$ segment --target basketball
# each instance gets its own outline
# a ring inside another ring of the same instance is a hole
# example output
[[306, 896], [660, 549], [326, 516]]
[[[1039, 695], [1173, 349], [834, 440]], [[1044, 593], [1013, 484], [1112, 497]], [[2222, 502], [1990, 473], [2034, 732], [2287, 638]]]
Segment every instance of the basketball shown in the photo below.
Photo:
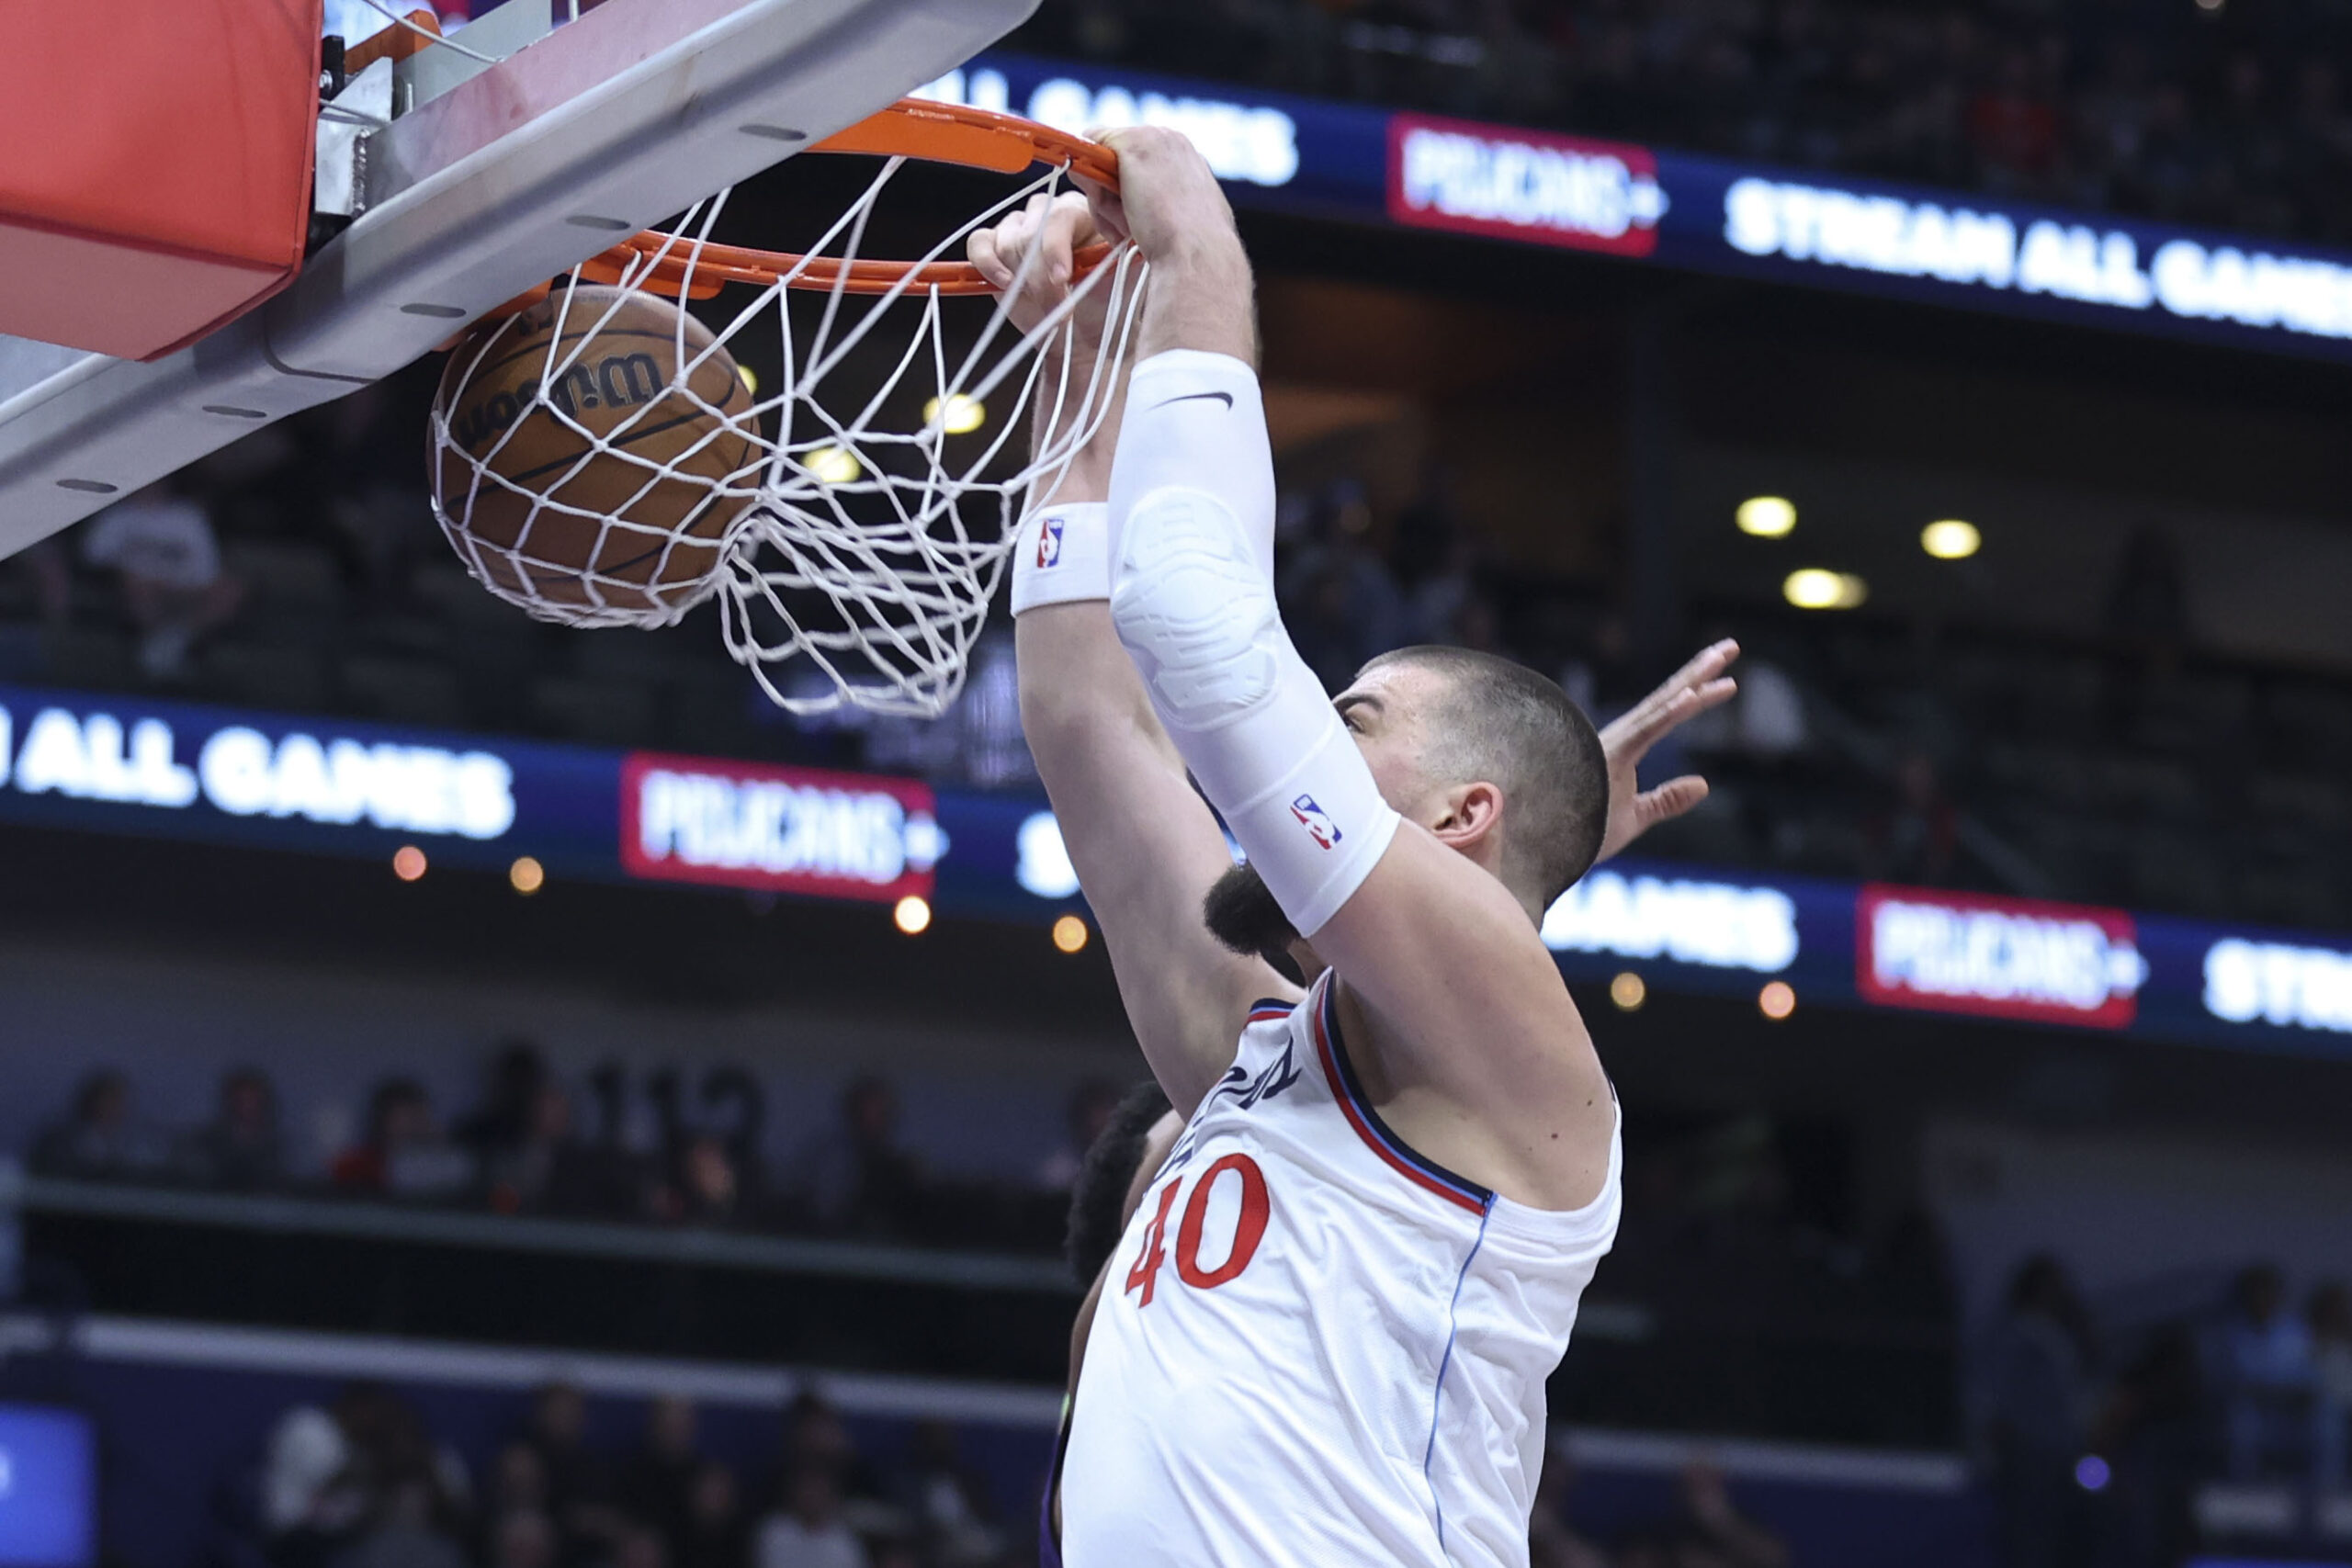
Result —
[[550, 618], [576, 620], [603, 610], [635, 619], [694, 604], [719, 568], [721, 537], [750, 499], [743, 473], [755, 449], [748, 389], [731, 357], [706, 326], [664, 299], [620, 288], [559, 288], [520, 313], [478, 328], [450, 355], [435, 405], [448, 434], [432, 444], [433, 485], [446, 529], [469, 568], [495, 592]]

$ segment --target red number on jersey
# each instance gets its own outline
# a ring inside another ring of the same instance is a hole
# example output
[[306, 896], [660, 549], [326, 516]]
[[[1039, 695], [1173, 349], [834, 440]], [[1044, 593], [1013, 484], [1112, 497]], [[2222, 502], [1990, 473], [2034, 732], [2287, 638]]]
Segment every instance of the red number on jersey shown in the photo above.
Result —
[[1181, 1186], [1181, 1179], [1170, 1181], [1161, 1192], [1157, 1210], [1147, 1232], [1142, 1251], [1127, 1275], [1124, 1290], [1132, 1292], [1141, 1287], [1140, 1305], [1148, 1305], [1153, 1298], [1155, 1277], [1164, 1259], [1163, 1245], [1166, 1223]]
[[[1197, 1180], [1181, 1223], [1175, 1258], [1178, 1275], [1187, 1285], [1209, 1290], [1234, 1279], [1246, 1269], [1261, 1240], [1268, 1223], [1270, 1208], [1268, 1190], [1261, 1170], [1249, 1156], [1236, 1152], [1216, 1161]], [[1199, 1266], [1199, 1254], [1208, 1200], [1219, 1178], [1229, 1170], [1238, 1174], [1241, 1182], [1240, 1205], [1229, 1252], [1222, 1264], [1205, 1272]]]
[[[1214, 1289], [1240, 1275], [1248, 1267], [1262, 1239], [1270, 1216], [1270, 1194], [1261, 1170], [1249, 1155], [1237, 1153], [1223, 1156], [1204, 1170], [1194, 1184], [1180, 1224], [1174, 1259], [1179, 1279], [1194, 1288]], [[1230, 1247], [1224, 1261], [1212, 1269], [1203, 1269], [1199, 1258], [1209, 1198], [1220, 1177], [1234, 1172], [1241, 1181], [1240, 1204]], [[1126, 1276], [1125, 1291], [1141, 1290], [1138, 1305], [1148, 1305], [1153, 1298], [1156, 1275], [1165, 1259], [1165, 1230], [1183, 1181], [1171, 1179], [1162, 1190], [1141, 1251]]]

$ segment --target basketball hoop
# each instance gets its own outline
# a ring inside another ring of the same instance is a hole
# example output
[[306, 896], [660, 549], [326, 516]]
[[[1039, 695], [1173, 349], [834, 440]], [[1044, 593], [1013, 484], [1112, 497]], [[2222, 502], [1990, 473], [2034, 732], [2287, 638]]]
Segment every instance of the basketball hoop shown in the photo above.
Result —
[[[478, 581], [536, 617], [580, 626], [670, 626], [707, 598], [718, 598], [727, 649], [777, 705], [799, 714], [853, 705], [879, 713], [936, 717], [955, 698], [1005, 568], [1024, 496], [1056, 484], [1111, 407], [1129, 348], [1147, 269], [1131, 245], [1087, 247], [1072, 295], [1029, 334], [1012, 326], [1004, 304], [951, 303], [994, 290], [960, 255], [966, 237], [1076, 175], [1115, 187], [1117, 161], [1109, 149], [1013, 117], [959, 107], [907, 99], [809, 150], [884, 158], [876, 176], [804, 254], [750, 250], [709, 239], [728, 193], [697, 206], [675, 232], [638, 234], [506, 309], [535, 308], [547, 335], [542, 362], [501, 411], [504, 423], [453, 419], [476, 376], [516, 371], [489, 349], [498, 331], [477, 332], [447, 372], [430, 422], [436, 518]], [[707, 300], [732, 285], [758, 290], [725, 325], [707, 332], [678, 311], [667, 386], [619, 421], [583, 422], [576, 396], [583, 353], [635, 297]], [[870, 218], [895, 174], [910, 159], [1017, 175], [1044, 168], [910, 262], [860, 256]], [[511, 474], [505, 448], [528, 420], [567, 431], [561, 462]], [[775, 343], [782, 380], [743, 406], [729, 353]], [[1023, 460], [1001, 462], [1041, 396], [1056, 434]], [[1078, 311], [1101, 310], [1102, 350], [1090, 374], [1078, 364], [1073, 325]], [[1012, 409], [987, 437], [957, 420], [1008, 388]], [[486, 542], [476, 526], [478, 503], [492, 503], [508, 535]], [[957, 323], [970, 346], [950, 351], [950, 310], [981, 311]], [[1032, 244], [1019, 271], [1042, 265], [1042, 246]], [[793, 294], [821, 296], [795, 312]]]

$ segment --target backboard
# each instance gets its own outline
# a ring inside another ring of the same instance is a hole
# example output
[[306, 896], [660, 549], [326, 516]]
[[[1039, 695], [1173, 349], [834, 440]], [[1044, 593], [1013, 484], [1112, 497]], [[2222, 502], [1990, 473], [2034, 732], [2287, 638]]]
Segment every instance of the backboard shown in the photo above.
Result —
[[356, 81], [322, 121], [322, 201], [334, 192], [357, 214], [343, 233], [311, 255], [296, 283], [263, 306], [177, 354], [144, 364], [0, 337], [0, 558], [11, 554], [269, 422], [334, 399], [415, 361], [475, 317], [635, 232], [836, 132], [962, 62], [1025, 17], [1038, 0], [611, 0], [573, 16], [571, 0], [509, 0], [453, 39]]

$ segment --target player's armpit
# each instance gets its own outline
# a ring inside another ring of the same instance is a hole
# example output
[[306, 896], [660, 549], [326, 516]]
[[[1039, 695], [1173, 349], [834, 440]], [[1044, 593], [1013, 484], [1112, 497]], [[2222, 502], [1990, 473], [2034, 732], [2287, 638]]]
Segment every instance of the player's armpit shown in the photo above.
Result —
[[1231, 1062], [1250, 1001], [1268, 996], [1295, 997], [1298, 991], [1263, 961], [1230, 953], [1209, 935], [1201, 913], [1207, 890], [1232, 864], [1222, 829], [1191, 784], [1113, 629], [1106, 604], [1094, 600], [1043, 605], [1018, 616], [1016, 633], [1023, 728], [1075, 867], [1104, 939], [1130, 1021], [1156, 1077], [1177, 1111], [1187, 1117]]
[[1555, 961], [1527, 915], [1500, 881], [1427, 830], [1407, 820], [1364, 882], [1313, 938], [1315, 949], [1378, 1022], [1382, 1041], [1409, 1056], [1408, 1075], [1431, 1086], [1492, 1135], [1481, 1152], [1505, 1168], [1472, 1173], [1487, 1184], [1546, 1209], [1579, 1208], [1601, 1193], [1607, 1179], [1616, 1112], [1608, 1081]]

